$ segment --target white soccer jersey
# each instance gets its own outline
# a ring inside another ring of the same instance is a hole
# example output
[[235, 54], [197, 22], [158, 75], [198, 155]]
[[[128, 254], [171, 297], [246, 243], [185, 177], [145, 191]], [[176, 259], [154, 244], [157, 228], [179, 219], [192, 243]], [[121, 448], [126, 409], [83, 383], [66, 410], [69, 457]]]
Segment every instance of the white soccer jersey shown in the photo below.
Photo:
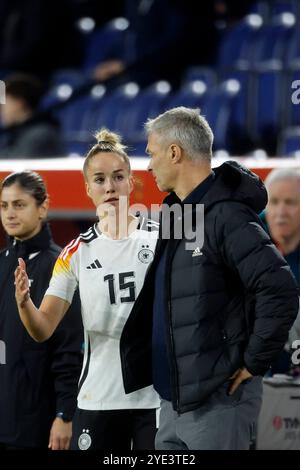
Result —
[[83, 323], [85, 332], [85, 350], [83, 367], [79, 384], [78, 408], [89, 410], [103, 410], [145, 408], [159, 408], [159, 398], [152, 386], [126, 395], [124, 389], [122, 377], [119, 347], [119, 342], [122, 330], [137, 297], [142, 287], [146, 271], [152, 260], [158, 236], [158, 223], [141, 218], [138, 228], [127, 238], [119, 240], [114, 240], [101, 233], [96, 225], [67, 245], [60, 255], [55, 264], [52, 277], [46, 295], [51, 295], [59, 297], [71, 303], [75, 291], [78, 284], [81, 299]]

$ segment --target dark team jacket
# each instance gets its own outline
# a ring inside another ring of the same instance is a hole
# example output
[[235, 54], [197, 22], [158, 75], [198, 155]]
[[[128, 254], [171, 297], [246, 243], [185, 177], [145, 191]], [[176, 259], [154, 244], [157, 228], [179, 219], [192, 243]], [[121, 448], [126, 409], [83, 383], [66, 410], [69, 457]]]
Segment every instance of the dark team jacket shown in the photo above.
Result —
[[[263, 375], [282, 348], [298, 312], [298, 288], [289, 267], [264, 230], [258, 216], [267, 203], [267, 195], [264, 186], [258, 177], [244, 167], [234, 162], [227, 162], [214, 170], [216, 178], [201, 201], [204, 206], [204, 243], [193, 251], [186, 249], [186, 238], [172, 239], [167, 242], [161, 238], [164, 221], [164, 209], [161, 214], [160, 237], [153, 262], [146, 275], [144, 286], [125, 325], [120, 342], [120, 349], [125, 390], [129, 393], [152, 383], [151, 344], [154, 279], [157, 263], [166, 243], [166, 294], [165, 317], [170, 364], [172, 401], [174, 409], [180, 413], [196, 409], [223, 383], [240, 367], [245, 366], [254, 375]], [[187, 197], [194, 213], [199, 201], [196, 189]], [[164, 201], [165, 205], [182, 204], [175, 194], [170, 194]]]
[[9, 246], [0, 253], [0, 339], [1, 343], [0, 372], [0, 442], [23, 447], [47, 447], [50, 428], [57, 413], [63, 412], [65, 420], [71, 420], [76, 407], [77, 388], [82, 362], [82, 349], [83, 335], [81, 319], [79, 297], [75, 299], [66, 315], [50, 339], [42, 343], [35, 342], [28, 334], [20, 319], [15, 299], [14, 272], [18, 263], [18, 257], [23, 257], [26, 263], [30, 286], [31, 297], [34, 303], [39, 306], [49, 283], [55, 261], [61, 250], [52, 240], [49, 229], [46, 224], [38, 235], [21, 243], [11, 238]]

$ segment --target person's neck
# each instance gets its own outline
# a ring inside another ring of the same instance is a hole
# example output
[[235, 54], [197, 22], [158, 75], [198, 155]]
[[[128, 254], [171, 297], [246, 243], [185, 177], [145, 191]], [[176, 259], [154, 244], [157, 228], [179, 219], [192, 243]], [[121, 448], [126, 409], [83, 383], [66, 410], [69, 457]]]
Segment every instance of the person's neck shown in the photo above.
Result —
[[100, 232], [106, 236], [115, 240], [126, 238], [137, 228], [139, 222], [138, 218], [137, 218], [130, 214], [126, 214], [128, 215], [123, 218], [119, 217], [118, 215], [114, 217], [110, 217], [108, 215], [100, 219], [98, 223], [99, 228]]
[[39, 223], [36, 228], [35, 228], [33, 232], [32, 232], [27, 236], [19, 237], [17, 236], [13, 238], [19, 242], [25, 242], [30, 240], [40, 233], [43, 228], [43, 224], [41, 223]]
[[286, 237], [278, 238], [277, 240], [284, 255], [288, 255], [294, 251], [300, 244], [300, 234], [297, 234], [293, 236], [288, 238]]
[[197, 163], [189, 162], [182, 167], [174, 188], [174, 191], [181, 201], [182, 201], [201, 183], [212, 173], [212, 171], [210, 163]]

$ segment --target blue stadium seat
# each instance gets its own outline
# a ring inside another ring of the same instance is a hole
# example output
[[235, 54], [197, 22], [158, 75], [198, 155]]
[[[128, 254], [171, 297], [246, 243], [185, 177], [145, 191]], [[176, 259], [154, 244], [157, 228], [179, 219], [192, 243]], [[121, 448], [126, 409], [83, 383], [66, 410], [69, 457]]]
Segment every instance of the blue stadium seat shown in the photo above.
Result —
[[79, 70], [77, 69], [58, 69], [51, 75], [50, 82], [50, 87], [56, 87], [62, 85], [69, 85], [74, 89], [79, 87], [85, 84], [87, 80], [86, 76]]
[[217, 75], [215, 70], [211, 68], [207, 67], [197, 66], [192, 66], [187, 68], [183, 76], [182, 85], [183, 86], [184, 86], [191, 82], [195, 82], [197, 80], [204, 82], [205, 85], [209, 88], [215, 86], [217, 83]]
[[118, 121], [118, 127], [122, 133], [126, 138], [127, 142], [130, 146], [132, 152], [139, 150], [139, 155], [145, 155], [146, 139], [144, 128], [144, 124], [148, 118], [152, 118], [155, 117], [167, 109], [167, 101], [171, 91], [171, 87], [169, 83], [165, 81], [159, 81], [142, 90], [130, 104]]
[[140, 91], [139, 86], [135, 83], [131, 82], [121, 86], [109, 93], [94, 107], [92, 120], [94, 129], [105, 127], [111, 130], [120, 133], [123, 138], [124, 143], [129, 146], [129, 153], [145, 155], [146, 139], [143, 125], [148, 118], [154, 117], [165, 110], [165, 105], [171, 89], [169, 82], [160, 81]]
[[[300, 78], [300, 70], [295, 70], [288, 76], [286, 94], [285, 98], [286, 110], [287, 117], [286, 120], [288, 126], [300, 126], [300, 104], [298, 101], [300, 97], [300, 93], [298, 92], [299, 88]], [[292, 97], [296, 98], [296, 102]]]
[[270, 14], [270, 5], [268, 1], [256, 1], [250, 6], [249, 10], [249, 14], [256, 14], [260, 15], [263, 19], [264, 22], [267, 22], [269, 18]]
[[57, 104], [67, 100], [73, 95], [74, 91], [87, 84], [91, 80], [87, 78], [82, 71], [75, 69], [59, 69], [53, 73], [50, 79], [50, 83], [49, 88], [42, 99], [41, 104], [41, 109], [47, 109]]
[[123, 137], [126, 138], [124, 131], [129, 123], [126, 122], [125, 115], [128, 109], [135, 100], [140, 91], [139, 86], [133, 82], [129, 82], [106, 94], [104, 98], [95, 106], [93, 116], [93, 123], [95, 128], [98, 129], [102, 127], [107, 127], [110, 131], [120, 132]]
[[195, 80], [187, 83], [181, 87], [181, 89], [171, 95], [169, 99], [167, 104], [168, 108], [172, 108], [182, 106], [201, 109], [204, 104], [207, 94], [208, 87], [207, 87], [206, 83], [200, 80]]
[[68, 154], [74, 153], [83, 155], [94, 141], [93, 135], [97, 129], [95, 126], [94, 117], [95, 109], [104, 96], [106, 91], [104, 86], [100, 85], [96, 85], [92, 89], [90, 93], [68, 103], [56, 113], [59, 120], [62, 132], [64, 144]]
[[288, 43], [287, 52], [285, 60], [285, 64], [287, 68], [292, 69], [290, 70], [300, 69], [300, 28], [299, 26], [295, 28], [294, 29]]
[[68, 100], [72, 95], [74, 91], [74, 89], [71, 85], [67, 84], [61, 84], [63, 85], [58, 85], [50, 88], [45, 94], [42, 98], [40, 103], [39, 106], [41, 110], [47, 110], [58, 104]]
[[280, 67], [283, 63], [288, 50], [289, 41], [290, 41], [293, 33], [296, 20], [295, 16], [290, 13], [283, 13], [273, 18], [272, 24], [265, 25], [261, 30], [256, 42], [252, 57], [251, 67], [259, 70], [265, 66]]
[[240, 88], [234, 100], [234, 105], [231, 110], [231, 128], [235, 136], [232, 143], [231, 150], [235, 153], [246, 153], [253, 148], [250, 129], [251, 123], [251, 109], [253, 105], [253, 98], [252, 94], [253, 84], [253, 74], [251, 71], [241, 70], [234, 70], [236, 71], [228, 72], [222, 75], [222, 80], [236, 80], [239, 84]]
[[262, 26], [263, 22], [262, 17], [256, 14], [252, 14], [247, 16], [237, 24], [228, 28], [224, 31], [219, 43], [219, 48], [217, 62], [217, 67], [221, 70], [231, 69], [235, 68], [248, 69], [250, 64], [258, 33]]
[[287, 156], [300, 156], [300, 126], [298, 127], [290, 127], [283, 130], [280, 136], [277, 154], [282, 157]]
[[86, 42], [83, 63], [83, 69], [89, 72], [98, 64], [110, 59], [117, 59], [122, 57], [126, 31], [128, 29], [129, 23], [126, 18], [115, 18], [103, 26], [93, 30]]
[[273, 17], [279, 15], [283, 13], [290, 13], [294, 14], [299, 20], [300, 7], [299, 0], [272, 0], [274, 1], [270, 2], [271, 10], [270, 14], [272, 18]]
[[259, 147], [263, 148], [269, 152], [274, 153], [276, 149], [276, 142], [278, 133], [283, 123], [284, 98], [282, 91], [284, 88], [284, 76], [281, 69], [275, 69], [266, 67], [266, 69], [258, 72], [255, 77], [255, 84], [252, 96], [253, 102], [252, 129], [253, 137]]
[[211, 90], [206, 100], [202, 109], [202, 113], [208, 121], [214, 133], [214, 143], [213, 147], [214, 151], [222, 149], [231, 150], [231, 143], [232, 135], [231, 128], [232, 122], [231, 120], [235, 103], [240, 91], [240, 83], [236, 80], [228, 80]]

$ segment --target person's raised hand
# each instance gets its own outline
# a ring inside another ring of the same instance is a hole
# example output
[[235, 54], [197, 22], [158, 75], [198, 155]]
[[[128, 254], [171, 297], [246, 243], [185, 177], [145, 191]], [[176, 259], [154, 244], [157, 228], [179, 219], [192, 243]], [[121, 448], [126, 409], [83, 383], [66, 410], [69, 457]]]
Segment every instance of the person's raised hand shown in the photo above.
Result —
[[23, 307], [30, 296], [29, 281], [26, 270], [26, 265], [23, 259], [22, 258], [18, 258], [19, 265], [18, 266], [15, 271], [15, 296], [18, 306]]

